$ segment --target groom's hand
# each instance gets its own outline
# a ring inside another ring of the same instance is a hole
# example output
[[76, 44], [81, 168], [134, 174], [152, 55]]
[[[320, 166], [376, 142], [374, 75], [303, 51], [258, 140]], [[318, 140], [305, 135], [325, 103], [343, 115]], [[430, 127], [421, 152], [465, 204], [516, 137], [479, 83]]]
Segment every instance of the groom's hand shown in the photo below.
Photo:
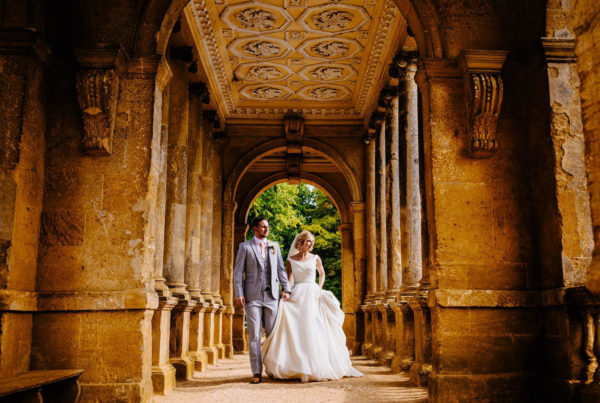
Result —
[[237, 303], [242, 307], [244, 307], [245, 303], [245, 297], [243, 296], [239, 296], [241, 297], [237, 297]]
[[283, 292], [282, 297], [283, 300], [285, 301], [289, 300], [290, 296], [291, 295], [287, 292]]

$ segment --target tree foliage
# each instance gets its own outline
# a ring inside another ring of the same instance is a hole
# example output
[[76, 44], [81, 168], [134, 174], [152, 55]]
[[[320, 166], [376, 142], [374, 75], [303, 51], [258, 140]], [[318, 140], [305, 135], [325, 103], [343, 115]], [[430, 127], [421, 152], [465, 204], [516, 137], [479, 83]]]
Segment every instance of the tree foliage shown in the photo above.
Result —
[[[291, 244], [295, 236], [304, 229], [313, 233], [315, 237], [314, 253], [320, 255], [325, 271], [326, 277], [324, 288], [333, 292], [336, 297], [341, 301], [341, 236], [339, 230], [340, 218], [336, 207], [326, 194], [314, 187], [306, 184], [294, 185], [283, 183], [274, 186], [264, 191], [254, 202], [249, 213], [248, 222], [252, 222], [255, 217], [262, 216], [268, 220], [270, 228], [269, 239], [280, 244], [284, 260], [285, 261]], [[247, 234], [247, 239], [251, 239], [254, 231], [250, 227]]]

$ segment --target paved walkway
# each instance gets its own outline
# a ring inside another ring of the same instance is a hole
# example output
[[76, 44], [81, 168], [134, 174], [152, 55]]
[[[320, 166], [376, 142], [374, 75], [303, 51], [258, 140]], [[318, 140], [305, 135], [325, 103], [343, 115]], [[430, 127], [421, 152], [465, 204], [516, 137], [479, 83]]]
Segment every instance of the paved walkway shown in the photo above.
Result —
[[407, 377], [401, 374], [392, 374], [389, 368], [380, 366], [374, 361], [361, 357], [353, 358], [354, 366], [366, 375], [360, 378], [346, 378], [336, 381], [303, 383], [293, 380], [286, 381], [278, 380], [270, 380], [267, 376], [260, 385], [249, 385], [250, 369], [247, 355], [236, 355], [233, 360], [221, 360], [217, 366], [212, 366], [205, 372], [196, 372], [193, 380], [177, 382], [177, 388], [165, 396], [154, 396], [154, 403], [173, 402], [277, 402], [284, 403], [307, 402], [313, 403], [328, 402], [350, 402], [354, 403], [371, 402], [391, 402], [420, 403], [427, 402], [427, 389], [411, 387]]

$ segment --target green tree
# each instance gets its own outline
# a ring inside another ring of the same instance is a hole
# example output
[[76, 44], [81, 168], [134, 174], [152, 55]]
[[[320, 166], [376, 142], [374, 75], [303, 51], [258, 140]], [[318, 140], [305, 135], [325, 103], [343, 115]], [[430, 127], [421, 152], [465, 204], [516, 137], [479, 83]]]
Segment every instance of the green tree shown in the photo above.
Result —
[[[269, 239], [279, 243], [285, 260], [291, 244], [295, 236], [303, 230], [308, 230], [315, 235], [315, 243], [314, 252], [320, 256], [326, 273], [325, 289], [332, 291], [341, 302], [341, 237], [339, 232], [340, 218], [336, 207], [326, 194], [313, 186], [302, 184], [296, 186], [285, 183], [276, 185], [264, 191], [255, 201], [251, 207], [248, 218], [250, 224], [257, 216], [263, 216], [269, 221], [270, 229]], [[250, 227], [247, 233], [247, 239], [251, 239], [254, 231]]]

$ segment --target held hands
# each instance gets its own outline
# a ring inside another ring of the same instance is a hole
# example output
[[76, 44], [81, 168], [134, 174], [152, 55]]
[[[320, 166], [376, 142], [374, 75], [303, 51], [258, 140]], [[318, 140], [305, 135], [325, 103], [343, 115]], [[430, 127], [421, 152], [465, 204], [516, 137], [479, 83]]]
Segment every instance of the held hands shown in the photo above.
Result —
[[284, 301], [288, 301], [290, 297], [290, 293], [288, 292], [283, 292], [282, 297], [282, 298]]
[[245, 303], [245, 298], [244, 296], [240, 296], [239, 298], [238, 296], [236, 300], [238, 304], [242, 307], [244, 307]]

